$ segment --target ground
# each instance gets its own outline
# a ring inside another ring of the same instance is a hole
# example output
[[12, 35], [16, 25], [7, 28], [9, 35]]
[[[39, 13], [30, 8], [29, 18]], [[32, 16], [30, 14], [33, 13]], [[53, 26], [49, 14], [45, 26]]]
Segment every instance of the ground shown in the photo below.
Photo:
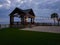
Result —
[[23, 30], [15, 28], [3, 28], [5, 29], [0, 29], [0, 45], [60, 45], [60, 33], [52, 33], [48, 32], [50, 33], [46, 32], [42, 32], [30, 31]]
[[22, 29], [23, 30], [34, 31], [43, 32], [47, 32], [56, 33], [60, 33], [60, 26], [38, 26], [34, 27], [26, 28]]

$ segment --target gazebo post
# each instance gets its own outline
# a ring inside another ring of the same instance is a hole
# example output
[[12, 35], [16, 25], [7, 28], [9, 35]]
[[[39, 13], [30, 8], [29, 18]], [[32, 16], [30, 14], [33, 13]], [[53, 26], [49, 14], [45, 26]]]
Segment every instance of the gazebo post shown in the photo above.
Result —
[[25, 25], [24, 24], [24, 17], [21, 17], [21, 24]]
[[14, 21], [14, 17], [12, 16], [10, 16], [10, 27], [13, 27]]
[[28, 16], [26, 16], [25, 18], [25, 22], [26, 26], [28, 24], [27, 20], [28, 22]]
[[34, 23], [34, 17], [33, 19], [33, 25]]
[[32, 21], [33, 21], [31, 17], [31, 23], [32, 25]]
[[34, 25], [34, 18], [31, 18], [31, 22], [30, 26], [31, 28], [33, 23]]

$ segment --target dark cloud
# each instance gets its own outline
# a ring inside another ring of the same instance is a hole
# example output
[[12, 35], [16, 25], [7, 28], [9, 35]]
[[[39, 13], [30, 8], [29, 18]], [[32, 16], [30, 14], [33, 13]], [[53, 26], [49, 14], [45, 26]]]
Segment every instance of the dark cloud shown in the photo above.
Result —
[[[0, 0], [0, 5], [4, 5], [0, 7], [0, 19], [5, 19], [6, 21], [9, 17], [9, 13], [11, 13], [15, 8], [16, 7], [20, 7], [18, 8], [25, 9], [32, 8], [33, 9], [36, 16], [42, 16], [47, 17], [45, 16], [50, 17], [51, 13], [58, 12], [56, 13], [60, 14], [60, 8], [59, 3], [60, 5], [60, 0]], [[6, 20], [6, 18], [7, 18], [7, 19]], [[1, 22], [1, 21], [0, 20], [0, 22]]]

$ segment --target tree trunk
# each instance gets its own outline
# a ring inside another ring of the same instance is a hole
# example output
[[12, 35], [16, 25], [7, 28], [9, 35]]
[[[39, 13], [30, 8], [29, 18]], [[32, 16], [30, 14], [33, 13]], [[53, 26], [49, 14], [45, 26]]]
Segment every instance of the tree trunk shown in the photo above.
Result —
[[54, 27], [55, 25], [55, 18], [54, 20]]
[[58, 22], [58, 27], [59, 25], [59, 20]]

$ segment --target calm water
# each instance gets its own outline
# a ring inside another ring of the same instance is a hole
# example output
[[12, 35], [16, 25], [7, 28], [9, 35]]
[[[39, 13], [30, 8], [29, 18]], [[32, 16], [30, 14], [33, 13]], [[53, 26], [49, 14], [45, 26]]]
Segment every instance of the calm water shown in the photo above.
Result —
[[[49, 17], [36, 17], [35, 20], [35, 22], [44, 23], [52, 23], [53, 25], [54, 21], [54, 20]], [[6, 20], [2, 20], [2, 22], [0, 19], [0, 24], [9, 24], [10, 23], [9, 20], [10, 19]], [[20, 18], [15, 17], [14, 20], [14, 22], [21, 22]], [[28, 22], [30, 22], [30, 18], [29, 17]], [[57, 25], [57, 20], [56, 23]]]

